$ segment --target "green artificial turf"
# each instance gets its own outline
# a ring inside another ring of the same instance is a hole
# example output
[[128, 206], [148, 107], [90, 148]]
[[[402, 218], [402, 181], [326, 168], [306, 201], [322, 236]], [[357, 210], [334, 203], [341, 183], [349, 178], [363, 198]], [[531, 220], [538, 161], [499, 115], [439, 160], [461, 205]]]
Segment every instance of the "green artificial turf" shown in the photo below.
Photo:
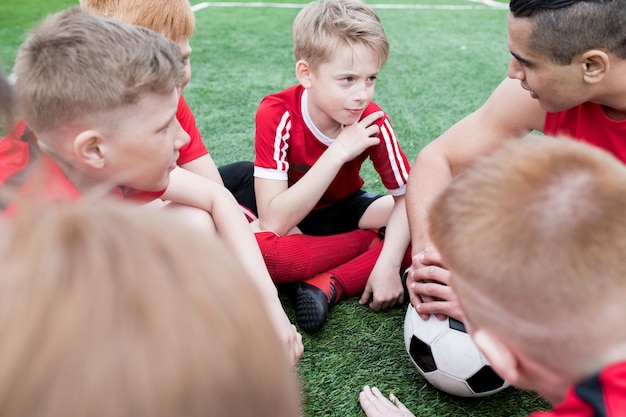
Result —
[[[377, 9], [391, 43], [390, 58], [378, 77], [375, 99], [389, 115], [399, 140], [411, 162], [421, 148], [455, 122], [478, 107], [505, 76], [509, 60], [506, 38], [506, 11], [462, 0], [428, 0], [418, 3], [430, 7], [409, 9]], [[298, 366], [306, 416], [364, 416], [358, 404], [358, 394], [363, 384], [378, 385], [385, 394], [392, 392], [418, 416], [521, 416], [548, 406], [534, 394], [511, 388], [492, 396], [476, 399], [460, 399], [445, 394], [428, 385], [413, 366], [404, 348], [403, 323], [406, 306], [376, 314], [353, 298], [343, 301], [331, 311], [327, 324], [315, 335], [304, 335], [305, 354]], [[257, 105], [264, 96], [296, 83], [290, 30], [297, 8], [210, 7], [197, 11], [197, 30], [191, 41], [193, 77], [184, 94], [196, 116], [200, 130], [215, 162], [220, 165], [239, 160], [253, 160], [254, 115]], [[11, 72], [16, 50], [27, 32], [45, 13], [77, 4], [77, 0], [4, 0], [0, 5], [0, 58], [4, 72]], [[366, 164], [363, 174], [368, 190], [385, 192], [372, 168]], [[453, 10], [437, 8], [443, 5], [470, 6], [474, 9]], [[284, 295], [282, 299], [292, 319], [294, 313]], [[376, 4], [413, 3], [405, 1], [380, 1]]]

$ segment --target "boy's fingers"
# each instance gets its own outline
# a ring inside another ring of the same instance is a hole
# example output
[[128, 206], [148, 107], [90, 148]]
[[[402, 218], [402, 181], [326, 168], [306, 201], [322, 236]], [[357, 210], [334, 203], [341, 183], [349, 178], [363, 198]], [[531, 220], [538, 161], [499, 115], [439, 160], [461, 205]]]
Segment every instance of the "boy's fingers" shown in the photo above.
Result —
[[389, 398], [392, 403], [397, 406], [400, 410], [405, 411], [409, 411], [409, 410], [401, 401], [397, 399], [393, 393], [390, 393]]
[[382, 111], [379, 111], [372, 113], [364, 118], [359, 122], [367, 126], [369, 126], [377, 120], [384, 116], [384, 112]]
[[372, 296], [372, 291], [370, 290], [366, 287], [360, 299], [359, 300], [359, 304], [363, 305], [368, 303]]

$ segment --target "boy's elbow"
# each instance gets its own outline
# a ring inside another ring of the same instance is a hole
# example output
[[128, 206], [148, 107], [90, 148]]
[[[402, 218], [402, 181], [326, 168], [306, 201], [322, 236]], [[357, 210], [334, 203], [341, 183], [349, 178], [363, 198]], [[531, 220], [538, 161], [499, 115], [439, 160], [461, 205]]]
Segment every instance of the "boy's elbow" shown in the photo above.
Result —
[[291, 229], [286, 227], [282, 224], [272, 219], [267, 219], [259, 216], [259, 223], [261, 230], [266, 231], [270, 231], [280, 236], [287, 235]]

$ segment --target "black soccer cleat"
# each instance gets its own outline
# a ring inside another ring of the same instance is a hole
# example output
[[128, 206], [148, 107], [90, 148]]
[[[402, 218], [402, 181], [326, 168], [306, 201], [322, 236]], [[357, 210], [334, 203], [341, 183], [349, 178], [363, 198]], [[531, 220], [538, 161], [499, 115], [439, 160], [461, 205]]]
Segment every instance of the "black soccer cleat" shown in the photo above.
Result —
[[323, 290], [315, 286], [303, 282], [299, 282], [295, 290], [295, 304], [296, 320], [301, 329], [308, 333], [313, 333], [318, 331], [326, 321], [330, 307], [333, 302], [336, 295], [336, 291], [332, 282], [331, 285], [331, 299], [330, 301]]

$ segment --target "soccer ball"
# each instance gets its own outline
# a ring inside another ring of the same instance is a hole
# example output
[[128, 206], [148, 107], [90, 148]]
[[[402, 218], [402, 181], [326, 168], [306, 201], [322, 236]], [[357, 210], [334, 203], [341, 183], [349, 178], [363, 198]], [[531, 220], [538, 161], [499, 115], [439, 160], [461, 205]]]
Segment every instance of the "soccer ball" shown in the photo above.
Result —
[[405, 317], [404, 328], [404, 336], [405, 346], [411, 360], [424, 378], [435, 387], [450, 394], [463, 397], [477, 397], [490, 395], [499, 392], [509, 385], [493, 370], [486, 359], [478, 349], [465, 329], [464, 324], [452, 318], [444, 320], [439, 320], [433, 315], [427, 320], [422, 320], [413, 307], [409, 304]]

